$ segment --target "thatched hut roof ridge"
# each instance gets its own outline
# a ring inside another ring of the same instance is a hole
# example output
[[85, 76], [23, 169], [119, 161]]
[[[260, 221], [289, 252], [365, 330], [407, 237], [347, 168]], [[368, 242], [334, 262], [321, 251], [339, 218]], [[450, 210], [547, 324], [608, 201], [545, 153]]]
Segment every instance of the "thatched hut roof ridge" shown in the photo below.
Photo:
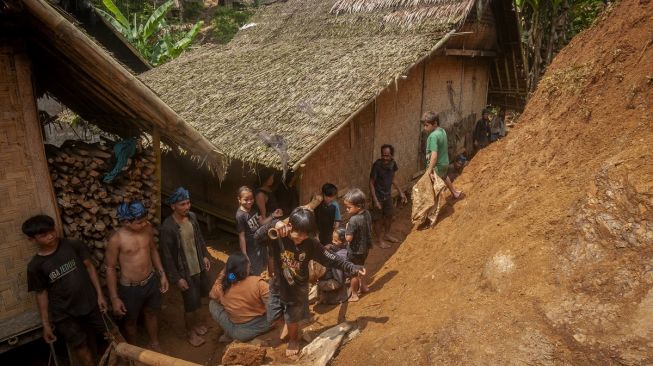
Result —
[[[221, 147], [230, 158], [254, 164], [279, 167], [279, 157], [256, 136], [261, 131], [282, 136], [287, 140], [291, 166], [297, 162], [331, 132], [338, 128], [353, 113], [367, 104], [420, 59], [431, 52], [438, 40], [457, 26], [458, 21], [465, 16], [474, 0], [460, 0], [459, 13], [446, 18], [432, 18], [418, 26], [408, 27], [383, 22], [383, 18], [392, 12], [379, 8], [367, 12], [333, 13], [333, 0], [290, 0], [260, 8], [251, 21], [258, 25], [241, 31], [229, 45], [201, 47], [142, 75], [142, 79], [149, 85], [188, 122], [214, 144]], [[450, 7], [452, 0], [440, 5]]]

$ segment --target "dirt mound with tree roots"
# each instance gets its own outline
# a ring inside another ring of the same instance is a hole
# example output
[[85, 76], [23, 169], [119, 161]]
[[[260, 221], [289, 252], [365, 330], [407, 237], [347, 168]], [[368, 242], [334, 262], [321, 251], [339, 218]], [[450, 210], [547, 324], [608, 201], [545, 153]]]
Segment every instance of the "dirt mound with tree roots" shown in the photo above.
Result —
[[646, 0], [622, 0], [607, 10], [592, 27], [577, 36], [554, 60], [513, 131], [478, 154], [455, 184], [466, 192], [467, 197], [444, 208], [443, 217], [433, 230], [412, 231], [396, 253], [374, 275], [385, 282], [348, 309], [347, 319], [358, 319], [362, 334], [343, 348], [333, 363], [337, 365], [464, 364], [595, 365], [600, 364], [653, 365], [653, 2]]

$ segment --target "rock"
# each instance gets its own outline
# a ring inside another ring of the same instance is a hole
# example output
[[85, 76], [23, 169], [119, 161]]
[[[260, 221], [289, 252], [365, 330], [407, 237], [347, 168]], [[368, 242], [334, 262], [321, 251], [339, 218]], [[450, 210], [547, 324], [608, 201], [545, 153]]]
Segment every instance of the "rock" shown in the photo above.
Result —
[[258, 366], [262, 364], [265, 358], [267, 350], [259, 346], [245, 343], [233, 343], [228, 346], [222, 358], [222, 364], [229, 365]]

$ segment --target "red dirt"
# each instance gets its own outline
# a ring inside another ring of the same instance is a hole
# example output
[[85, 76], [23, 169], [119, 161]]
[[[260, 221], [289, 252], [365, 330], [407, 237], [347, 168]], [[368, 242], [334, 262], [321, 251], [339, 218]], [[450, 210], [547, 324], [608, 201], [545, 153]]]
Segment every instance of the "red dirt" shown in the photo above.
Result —
[[[337, 323], [338, 313], [343, 312], [362, 329], [361, 335], [343, 347], [333, 363], [337, 365], [392, 364], [531, 364], [540, 365], [653, 364], [653, 147], [653, 1], [622, 0], [604, 14], [599, 22], [578, 36], [557, 56], [516, 126], [507, 137], [478, 153], [455, 184], [466, 192], [466, 199], [446, 206], [435, 229], [409, 232], [408, 208], [402, 209], [395, 231], [408, 235], [395, 254], [392, 250], [373, 249], [367, 266], [372, 275], [371, 293], [345, 307], [314, 307], [314, 323], [306, 328], [311, 335]], [[197, 349], [187, 346], [180, 336], [172, 336], [170, 329], [181, 329], [180, 304], [170, 295], [163, 322], [163, 344], [170, 354], [204, 364], [216, 364], [223, 348], [217, 346], [218, 326], [212, 323], [207, 345]], [[272, 352], [273, 358], [281, 362], [283, 347]]]

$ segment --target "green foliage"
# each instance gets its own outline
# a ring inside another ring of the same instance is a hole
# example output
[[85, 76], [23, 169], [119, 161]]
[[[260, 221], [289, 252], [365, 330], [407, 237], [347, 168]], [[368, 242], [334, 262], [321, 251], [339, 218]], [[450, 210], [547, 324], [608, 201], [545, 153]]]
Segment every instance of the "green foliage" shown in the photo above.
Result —
[[197, 22], [189, 31], [173, 31], [167, 22], [166, 16], [172, 7], [173, 1], [169, 0], [150, 12], [148, 17], [145, 13], [131, 14], [131, 19], [124, 15], [112, 0], [101, 0], [106, 10], [97, 8], [97, 11], [111, 23], [152, 65], [156, 66], [178, 57], [183, 51], [189, 47], [203, 25], [203, 21]]
[[528, 74], [527, 82], [529, 91], [534, 90], [546, 68], [560, 49], [567, 45], [573, 36], [592, 24], [605, 5], [603, 0], [514, 0], [515, 5], [519, 12], [525, 53], [525, 64]]
[[195, 19], [199, 17], [202, 13], [204, 9], [204, 5], [201, 1], [199, 2], [189, 2], [185, 3], [183, 9], [183, 13], [184, 19], [188, 20], [189, 19]]
[[223, 43], [227, 43], [233, 38], [240, 28], [247, 23], [253, 13], [246, 8], [227, 7], [219, 6], [214, 13], [213, 24], [214, 26], [213, 33], [218, 42]]

